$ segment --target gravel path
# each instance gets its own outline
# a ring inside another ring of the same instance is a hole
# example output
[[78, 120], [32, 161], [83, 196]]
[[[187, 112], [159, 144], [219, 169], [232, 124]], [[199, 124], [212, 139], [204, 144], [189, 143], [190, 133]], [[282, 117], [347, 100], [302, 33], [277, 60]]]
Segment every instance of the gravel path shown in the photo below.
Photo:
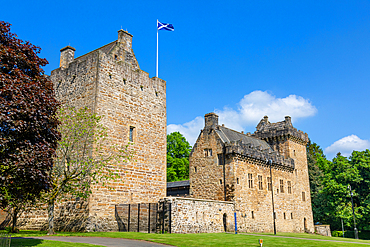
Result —
[[53, 236], [45, 236], [41, 237], [29, 237], [27, 238], [39, 239], [50, 240], [66, 242], [85, 243], [99, 245], [101, 245], [109, 247], [157, 247], [170, 246], [168, 245], [167, 245], [156, 243], [145, 241], [116, 238], [94, 237], [73, 237]]

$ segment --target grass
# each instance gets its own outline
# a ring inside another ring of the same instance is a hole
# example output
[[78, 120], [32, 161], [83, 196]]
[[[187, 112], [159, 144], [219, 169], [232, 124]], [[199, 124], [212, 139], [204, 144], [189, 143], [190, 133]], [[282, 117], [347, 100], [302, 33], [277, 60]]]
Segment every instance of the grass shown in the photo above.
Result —
[[[249, 234], [214, 233], [192, 234], [153, 234], [130, 232], [97, 232], [83, 233], [59, 232], [56, 236], [76, 236], [99, 237], [122, 238], [144, 240], [178, 246], [180, 247], [197, 246], [259, 246], [258, 241], [259, 239], [263, 239], [263, 246], [305, 246], [309, 247], [324, 246], [336, 247], [343, 246], [349, 247], [354, 246], [365, 246], [360, 244], [350, 243], [333, 242], [309, 240], [307, 239], [319, 239], [326, 240], [345, 241], [362, 243], [366, 243], [370, 244], [370, 240], [358, 240], [335, 237], [328, 237], [317, 235], [298, 233], [278, 233], [278, 236], [304, 238], [306, 239], [279, 238], [275, 237], [270, 233], [261, 233], [262, 237]], [[45, 240], [19, 239], [12, 239], [12, 246], [64, 246], [94, 246], [74, 243], [69, 243]], [[21, 231], [20, 233], [12, 235], [12, 237], [22, 237], [45, 236], [47, 232], [33, 231]], [[21, 240], [25, 242], [20, 242]]]

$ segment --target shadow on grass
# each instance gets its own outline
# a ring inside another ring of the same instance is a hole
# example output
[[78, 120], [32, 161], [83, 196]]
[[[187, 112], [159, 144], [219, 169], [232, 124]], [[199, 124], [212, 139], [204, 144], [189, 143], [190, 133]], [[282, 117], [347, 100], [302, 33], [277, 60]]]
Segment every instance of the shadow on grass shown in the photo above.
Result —
[[45, 240], [40, 239], [26, 238], [18, 237], [16, 237], [11, 239], [11, 245], [12, 247], [31, 246], [36, 246], [42, 243]]

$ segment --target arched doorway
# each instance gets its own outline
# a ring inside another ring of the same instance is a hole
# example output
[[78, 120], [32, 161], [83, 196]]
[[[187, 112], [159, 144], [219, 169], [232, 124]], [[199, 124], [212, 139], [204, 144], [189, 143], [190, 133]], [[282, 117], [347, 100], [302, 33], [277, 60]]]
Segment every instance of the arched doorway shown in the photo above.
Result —
[[307, 221], [305, 217], [304, 219], [304, 230], [306, 233], [307, 229]]
[[223, 215], [223, 222], [224, 230], [226, 233], [227, 229], [227, 215], [225, 212]]

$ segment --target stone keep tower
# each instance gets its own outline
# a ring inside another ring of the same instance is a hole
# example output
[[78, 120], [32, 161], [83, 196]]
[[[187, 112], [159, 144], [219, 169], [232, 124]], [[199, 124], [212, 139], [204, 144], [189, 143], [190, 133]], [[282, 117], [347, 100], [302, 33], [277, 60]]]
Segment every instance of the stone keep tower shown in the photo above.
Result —
[[102, 118], [101, 122], [108, 130], [108, 145], [117, 144], [126, 144], [130, 141], [135, 152], [135, 156], [131, 162], [120, 167], [121, 180], [111, 185], [116, 189], [112, 191], [105, 189], [94, 190], [88, 202], [86, 230], [113, 230], [118, 229], [114, 215], [115, 205], [123, 203], [155, 202], [166, 196], [166, 82], [158, 78], [149, 78], [149, 74], [141, 70], [132, 49], [132, 35], [125, 31], [119, 30], [117, 40], [77, 58], [74, 58], [75, 48], [68, 46], [61, 49], [60, 68], [52, 70], [50, 78], [54, 84], [57, 98], [64, 104], [79, 108], [86, 106]]
[[[270, 123], [268, 117], [264, 117], [257, 126], [257, 129], [254, 134], [239, 132], [218, 124], [218, 116], [214, 113], [205, 114], [205, 127], [201, 132], [194, 146], [189, 158], [190, 193], [192, 197], [210, 200], [217, 200], [234, 201], [238, 222], [238, 230], [250, 232], [273, 232], [273, 211], [276, 219], [276, 227], [278, 232], [314, 232], [306, 152], [307, 134], [297, 130], [292, 125], [290, 117], [286, 117], [284, 122]], [[275, 199], [272, 205], [272, 195]]]

